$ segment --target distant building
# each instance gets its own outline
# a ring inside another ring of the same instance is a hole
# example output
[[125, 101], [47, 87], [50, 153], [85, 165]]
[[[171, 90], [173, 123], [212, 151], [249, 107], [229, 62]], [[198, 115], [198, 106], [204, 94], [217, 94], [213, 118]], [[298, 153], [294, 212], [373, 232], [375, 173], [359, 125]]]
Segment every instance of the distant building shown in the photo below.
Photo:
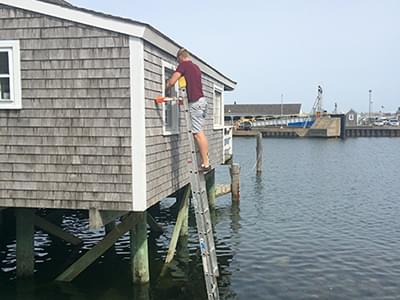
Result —
[[358, 124], [357, 119], [358, 121], [358, 117], [357, 112], [352, 109], [346, 113], [346, 126], [357, 126]]
[[400, 107], [398, 107], [398, 109], [396, 113], [396, 117], [399, 121], [400, 119]]
[[225, 104], [224, 108], [225, 116], [225, 121], [233, 121], [238, 120], [241, 118], [255, 118], [274, 117], [283, 116], [296, 115], [300, 114], [301, 110], [301, 104], [239, 104]]

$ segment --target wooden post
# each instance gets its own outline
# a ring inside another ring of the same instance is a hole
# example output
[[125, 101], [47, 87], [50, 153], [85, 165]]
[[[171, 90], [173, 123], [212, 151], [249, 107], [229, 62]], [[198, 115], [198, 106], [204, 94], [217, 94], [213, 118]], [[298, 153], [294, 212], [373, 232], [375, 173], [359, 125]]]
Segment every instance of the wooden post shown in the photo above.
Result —
[[212, 169], [211, 171], [206, 174], [205, 173], [206, 186], [208, 201], [209, 205], [211, 209], [215, 208], [216, 200], [216, 194], [215, 175], [215, 169]]
[[259, 176], [261, 175], [262, 171], [262, 158], [263, 154], [262, 139], [262, 134], [263, 133], [259, 132], [256, 139], [257, 140], [256, 151], [256, 175]]
[[234, 202], [236, 201], [237, 203], [240, 199], [240, 165], [236, 163], [233, 163], [230, 168], [231, 183], [231, 187], [232, 201]]
[[22, 278], [32, 276], [34, 273], [34, 209], [16, 208], [16, 273], [18, 278]]
[[[181, 236], [181, 231], [183, 225], [188, 218], [188, 203], [190, 192], [190, 187], [188, 184], [184, 189], [182, 197], [180, 200], [180, 207], [177, 218], [176, 222], [171, 239], [169, 247], [165, 261], [165, 263], [161, 271], [161, 275], [162, 277], [165, 273], [174, 256], [176, 249], [177, 243], [180, 236]], [[182, 234], [183, 236], [187, 236], [186, 232]]]
[[148, 252], [147, 229], [147, 221], [146, 212], [137, 213], [138, 221], [135, 226], [133, 230], [130, 231], [131, 243], [131, 265], [133, 277], [133, 283], [142, 285], [147, 283], [150, 281], [149, 268]]

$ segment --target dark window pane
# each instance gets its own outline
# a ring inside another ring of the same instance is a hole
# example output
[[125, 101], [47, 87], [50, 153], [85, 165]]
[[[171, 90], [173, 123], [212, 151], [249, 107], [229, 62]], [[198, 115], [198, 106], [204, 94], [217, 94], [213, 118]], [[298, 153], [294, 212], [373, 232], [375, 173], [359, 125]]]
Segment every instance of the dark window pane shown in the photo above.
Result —
[[0, 78], [0, 99], [5, 100], [10, 100], [10, 79], [8, 78]]
[[0, 52], [0, 74], [9, 74], [9, 65], [8, 52]]

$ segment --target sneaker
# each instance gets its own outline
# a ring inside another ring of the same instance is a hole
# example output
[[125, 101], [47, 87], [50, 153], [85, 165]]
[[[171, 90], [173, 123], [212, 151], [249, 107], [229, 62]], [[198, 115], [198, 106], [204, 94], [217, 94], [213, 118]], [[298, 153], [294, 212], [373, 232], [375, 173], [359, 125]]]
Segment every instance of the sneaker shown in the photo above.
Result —
[[207, 165], [207, 166], [203, 164], [202, 163], [199, 169], [199, 172], [201, 172], [205, 173], [211, 170], [211, 165]]

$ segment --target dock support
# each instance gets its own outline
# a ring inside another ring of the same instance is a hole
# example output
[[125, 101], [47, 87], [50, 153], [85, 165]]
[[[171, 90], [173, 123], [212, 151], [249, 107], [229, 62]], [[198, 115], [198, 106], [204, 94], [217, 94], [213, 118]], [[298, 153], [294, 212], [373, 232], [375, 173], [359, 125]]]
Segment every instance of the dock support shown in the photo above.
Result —
[[120, 224], [119, 224], [97, 244], [91, 249], [87, 252], [55, 279], [58, 281], [70, 282], [75, 278], [82, 272], [99, 257], [113, 245], [118, 239], [132, 228], [138, 220], [135, 213], [131, 213], [126, 216]]
[[262, 145], [262, 134], [263, 133], [259, 132], [256, 139], [257, 140], [256, 147], [256, 175], [259, 176], [261, 175], [262, 171], [263, 148]]
[[188, 227], [187, 223], [188, 217], [188, 203], [191, 189], [189, 184], [183, 190], [182, 196], [180, 200], [180, 205], [175, 226], [173, 232], [164, 265], [161, 271], [161, 275], [162, 277], [165, 273], [175, 254], [176, 249], [179, 237], [187, 237], [188, 233]]
[[147, 212], [141, 212], [136, 214], [137, 218], [137, 222], [134, 227], [130, 232], [131, 244], [131, 265], [133, 277], [133, 283], [139, 285], [149, 283], [150, 279], [149, 270], [148, 249], [147, 230]]
[[236, 163], [233, 163], [230, 168], [231, 184], [231, 189], [232, 201], [235, 202], [239, 202], [240, 198], [240, 165]]
[[182, 208], [184, 209], [184, 213], [183, 217], [182, 226], [180, 232], [180, 238], [184, 237], [188, 237], [189, 233], [189, 226], [188, 222], [189, 218], [189, 200], [191, 193], [191, 188], [190, 184], [188, 184], [182, 189], [182, 193], [181, 197], [182, 201], [183, 201], [187, 202], [185, 203], [186, 207]]
[[32, 276], [34, 273], [34, 209], [16, 208], [16, 273], [18, 278], [23, 278]]
[[212, 169], [211, 171], [206, 174], [205, 173], [206, 186], [208, 201], [210, 208], [215, 208], [216, 200], [216, 194], [215, 175], [215, 169]]

